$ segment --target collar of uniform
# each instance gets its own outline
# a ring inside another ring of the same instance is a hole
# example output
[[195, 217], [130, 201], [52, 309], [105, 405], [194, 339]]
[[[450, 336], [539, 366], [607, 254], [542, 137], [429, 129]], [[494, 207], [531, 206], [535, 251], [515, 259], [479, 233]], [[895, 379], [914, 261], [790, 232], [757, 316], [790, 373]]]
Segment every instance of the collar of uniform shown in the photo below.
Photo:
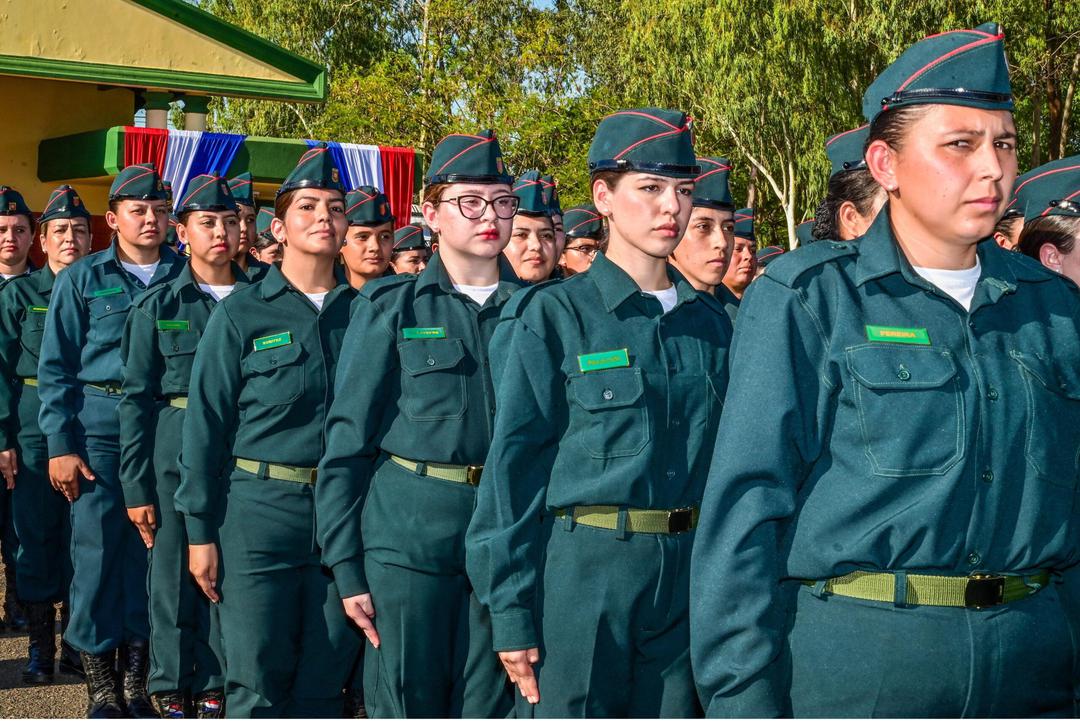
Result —
[[[191, 269], [191, 262], [187, 261], [184, 266], [176, 277], [175, 288], [183, 288], [189, 286], [201, 294], [203, 292]], [[234, 281], [236, 286], [240, 286], [247, 285], [249, 281], [247, 276], [237, 263], [234, 260], [231, 265]]]
[[[259, 292], [264, 300], [269, 300], [273, 298], [292, 287], [277, 265], [273, 263], [259, 284]], [[337, 286], [327, 294], [327, 303], [339, 288], [347, 284], [343, 269], [335, 263], [334, 275]], [[233, 269], [236, 274], [239, 283], [242, 276], [247, 283], [246, 275], [237, 267]]]
[[[436, 252], [431, 256], [425, 269], [418, 277], [415, 288], [417, 293], [433, 286], [437, 287], [446, 293], [454, 292], [453, 284], [445, 267], [441, 260], [440, 255]], [[518, 289], [524, 287], [524, 283], [516, 276], [511, 265], [504, 255], [500, 254], [498, 258], [499, 278], [497, 293], [501, 300], [503, 296], [508, 296]]]
[[[91, 263], [96, 266], [106, 263], [111, 261], [118, 269], [122, 268], [118, 253], [118, 240], [114, 238], [107, 249], [103, 251], [95, 253], [91, 255]], [[173, 250], [163, 243], [159, 248], [159, 267], [163, 266], [167, 268], [177, 261], [179, 257]]]
[[901, 253], [892, 232], [889, 217], [889, 206], [887, 202], [879, 212], [876, 218], [863, 237], [857, 241], [858, 257], [855, 278], [857, 285], [861, 286], [867, 282], [890, 274], [902, 271]]
[[47, 262], [42, 268], [32, 273], [37, 292], [45, 293], [51, 291], [55, 281], [55, 275]]
[[[603, 252], [597, 252], [587, 275], [595, 284], [601, 296], [606, 310], [612, 312], [627, 299], [643, 293], [636, 282], [621, 268], [607, 258]], [[678, 300], [676, 307], [684, 303], [697, 299], [697, 293], [679, 272], [668, 264], [667, 269], [668, 277], [676, 288]]]

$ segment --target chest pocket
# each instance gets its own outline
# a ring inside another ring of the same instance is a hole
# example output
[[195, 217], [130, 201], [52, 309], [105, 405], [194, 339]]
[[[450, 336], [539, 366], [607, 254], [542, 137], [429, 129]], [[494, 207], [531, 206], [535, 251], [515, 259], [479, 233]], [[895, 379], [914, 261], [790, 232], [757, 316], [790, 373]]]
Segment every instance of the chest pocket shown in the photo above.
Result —
[[466, 380], [463, 368], [465, 352], [461, 339], [413, 339], [398, 344], [398, 352], [403, 373], [401, 381], [405, 413], [411, 420], [423, 421], [461, 419], [467, 409]]
[[1027, 399], [1025, 454], [1027, 462], [1040, 478], [1053, 484], [1071, 488], [1077, 488], [1080, 468], [1080, 385], [1056, 372], [1051, 364], [1033, 355], [1013, 351], [1009, 353], [1019, 366], [1024, 382]]
[[569, 433], [575, 435], [591, 457], [601, 459], [634, 456], [640, 453], [650, 440], [649, 414], [645, 400], [644, 381], [640, 368], [619, 368], [592, 372], [571, 378], [568, 392], [572, 400]]
[[112, 295], [91, 298], [87, 301], [91, 321], [88, 335], [98, 343], [118, 343], [123, 333], [123, 328], [131, 302], [131, 297], [125, 292]]
[[294, 402], [303, 394], [305, 387], [305, 377], [303, 359], [303, 347], [299, 344], [294, 342], [284, 346], [252, 352], [241, 361], [242, 368], [246, 382], [259, 403], [266, 405], [282, 405]]
[[876, 475], [896, 477], [944, 474], [962, 458], [966, 440], [964, 408], [955, 359], [950, 351], [928, 347], [915, 347], [897, 344], [871, 344], [849, 348], [846, 352], [848, 367], [854, 380], [853, 393], [865, 452]]
[[164, 359], [167, 372], [183, 379], [186, 384], [190, 378], [194, 357], [201, 334], [197, 332], [187, 331], [158, 331], [158, 349]]
[[36, 360], [39, 356], [45, 322], [46, 313], [28, 312], [21, 325], [20, 338], [20, 343], [24, 351], [29, 354]]

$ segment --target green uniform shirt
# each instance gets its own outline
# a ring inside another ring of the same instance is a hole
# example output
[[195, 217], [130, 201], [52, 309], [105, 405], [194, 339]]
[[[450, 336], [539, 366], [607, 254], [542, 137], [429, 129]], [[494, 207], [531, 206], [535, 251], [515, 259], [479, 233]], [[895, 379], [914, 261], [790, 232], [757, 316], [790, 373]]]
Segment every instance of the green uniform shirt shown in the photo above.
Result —
[[482, 465], [492, 438], [495, 404], [488, 350], [504, 302], [522, 286], [506, 260], [500, 257], [500, 283], [482, 307], [455, 289], [437, 253], [419, 276], [399, 275], [368, 282], [357, 298], [336, 384], [341, 401], [333, 406], [327, 420], [327, 451], [320, 466], [316, 494], [319, 538], [325, 564], [333, 568], [342, 598], [367, 591], [363, 570], [363, 545], [360, 530], [360, 514], [380, 451], [418, 461], [468, 465]]
[[739, 307], [741, 302], [739, 298], [729, 289], [722, 283], [715, 288], [715, 296], [720, 301], [733, 324], [736, 322]]
[[969, 311], [915, 273], [896, 245], [886, 207], [860, 242], [819, 242], [777, 259], [750, 288], [740, 310], [731, 363], [732, 378], [697, 532], [692, 573], [691, 633], [695, 678], [709, 715], [767, 717], [785, 712], [784, 654], [789, 593], [801, 579], [823, 580], [862, 570], [967, 576], [973, 572], [1020, 573], [1066, 569], [1080, 561], [1080, 494], [1077, 450], [1080, 446], [1080, 298], [1076, 286], [1027, 257], [1002, 250], [990, 239], [977, 246], [982, 272]]
[[[120, 351], [123, 367], [122, 394], [118, 407], [121, 446], [120, 477], [126, 504], [131, 507], [154, 503], [156, 478], [153, 466], [156, 414], [161, 403], [170, 397], [187, 396], [195, 352], [217, 301], [200, 289], [191, 272], [190, 263], [185, 263], [178, 276], [172, 281], [152, 288], [137, 300], [128, 316]], [[246, 284], [246, 275], [234, 263], [232, 268], [238, 290]]]
[[[46, 321], [38, 368], [41, 430], [45, 434], [50, 458], [79, 451], [77, 413], [82, 404], [83, 385], [119, 385], [121, 378], [120, 346], [127, 314], [134, 300], [149, 287], [121, 266], [115, 241], [109, 248], [81, 259], [67, 268], [56, 280]], [[160, 250], [160, 261], [148, 286], [153, 286], [173, 279], [184, 265], [173, 251], [163, 245]]]
[[644, 509], [677, 509], [699, 505], [727, 384], [727, 354], [732, 332], [729, 318], [715, 298], [698, 292], [674, 269], [667, 271], [677, 290], [678, 304], [665, 315], [659, 301], [642, 291], [624, 271], [599, 253], [587, 272], [527, 291], [527, 297], [514, 303], [509, 345], [498, 350], [505, 357], [500, 365], [495, 439], [488, 455], [467, 542], [468, 573], [482, 602], [491, 609], [495, 648], [503, 651], [538, 645], [533, 613], [542, 542], [542, 517], [556, 510], [582, 505], [613, 505]]
[[47, 264], [43, 269], [35, 271], [31, 274], [13, 278], [0, 285], [0, 441], [5, 449], [14, 448], [17, 435], [19, 415], [16, 406], [20, 391], [17, 387], [24, 378], [37, 378], [38, 361], [48, 307], [55, 277]]
[[206, 326], [193, 362], [183, 434], [180, 486], [176, 494], [177, 510], [184, 513], [190, 544], [203, 544], [216, 541], [217, 520], [224, 501], [221, 492], [237, 458], [301, 467], [316, 467], [324, 450], [324, 419], [333, 397], [333, 380], [355, 293], [338, 273], [338, 285], [326, 295], [321, 312], [304, 294], [293, 287], [277, 267], [272, 267], [263, 280], [233, 292], [219, 303]]

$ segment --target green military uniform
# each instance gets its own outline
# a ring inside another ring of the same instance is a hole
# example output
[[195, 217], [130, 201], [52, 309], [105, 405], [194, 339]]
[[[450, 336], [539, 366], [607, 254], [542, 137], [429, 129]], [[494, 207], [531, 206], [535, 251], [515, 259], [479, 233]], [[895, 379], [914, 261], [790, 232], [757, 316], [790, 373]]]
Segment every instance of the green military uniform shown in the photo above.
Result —
[[796, 236], [799, 242], [800, 247], [816, 242], [818, 240], [813, 234], [813, 230], [816, 220], [815, 218], [811, 218], [796, 225]]
[[[750, 208], [743, 208], [735, 211], [735, 237], [749, 238], [751, 242], [755, 240], [754, 229], [754, 211]], [[735, 323], [741, 303], [741, 300], [722, 283], [716, 288], [715, 295], [722, 304], [732, 323]]]
[[[1080, 491], [1077, 461], [1080, 433], [1080, 294], [1072, 283], [987, 239], [976, 247], [982, 271], [969, 310], [916, 273], [896, 242], [887, 205], [858, 243], [821, 242], [777, 259], [751, 288], [742, 304], [731, 366], [732, 379], [705, 496], [692, 571], [692, 649], [696, 679], [709, 716], [1025, 716], [1073, 716], [1079, 616], [1058, 581], [1080, 562]], [[863, 101], [871, 121], [885, 107], [914, 103], [953, 103], [994, 110], [1012, 108], [1001, 33], [992, 25], [930, 37], [911, 48], [872, 85]]]
[[[690, 670], [688, 613], [689, 561], [699, 503], [727, 383], [726, 360], [732, 325], [717, 301], [696, 291], [674, 268], [667, 272], [678, 295], [670, 312], [601, 253], [587, 272], [528, 290], [509, 306], [500, 323], [512, 326], [498, 370], [496, 429], [467, 538], [468, 571], [482, 602], [491, 609], [495, 649], [502, 652], [539, 647], [539, 704], [530, 709], [519, 699], [519, 712], [542, 716], [686, 717], [699, 713]], [[613, 114], [601, 122], [588, 157], [592, 172], [613, 169], [692, 178], [699, 174], [683, 113], [645, 109]], [[678, 130], [649, 145], [636, 142], [658, 132], [657, 127]]]
[[854, 129], [842, 132], [832, 136], [826, 142], [826, 152], [831, 168], [830, 177], [852, 170], [866, 169], [864, 154], [869, 134], [869, 124]]
[[[323, 560], [334, 572], [343, 598], [371, 592], [382, 645], [365, 649], [365, 704], [372, 717], [504, 717], [513, 705], [504, 672], [491, 649], [490, 620], [473, 594], [465, 570], [464, 535], [473, 511], [480, 466], [491, 442], [495, 400], [487, 350], [503, 304], [521, 285], [507, 263], [500, 259], [501, 281], [482, 307], [455, 288], [437, 253], [419, 276], [403, 275], [367, 284], [357, 298], [336, 384], [340, 396], [327, 418], [327, 450], [320, 465], [316, 493]], [[452, 135], [439, 142], [429, 167], [427, 183], [462, 182], [509, 183], [494, 134], [487, 130], [477, 135]]]
[[[343, 612], [334, 579], [323, 568], [315, 538], [314, 493], [315, 467], [323, 450], [323, 423], [333, 395], [333, 379], [355, 292], [338, 276], [339, 284], [326, 295], [320, 310], [274, 266], [262, 281], [235, 291], [217, 305], [203, 333], [191, 373], [180, 466], [181, 482], [175, 496], [176, 509], [184, 515], [189, 544], [219, 544], [220, 564], [217, 587], [226, 669], [226, 707], [230, 716], [323, 717], [342, 714], [344, 686], [359, 647], [359, 637]], [[316, 147], [306, 153], [279, 192], [308, 187], [343, 191], [326, 147]]]
[[429, 250], [430, 246], [424, 237], [422, 227], [416, 224], [409, 224], [398, 229], [395, 233], [393, 251], [394, 253], [412, 250]]
[[[246, 172], [229, 180], [228, 185], [229, 191], [236, 203], [251, 208], [256, 214], [256, 227], [248, 229], [253, 242], [255, 237], [259, 231], [258, 222], [261, 212], [257, 207], [254, 195], [253, 180], [251, 173]], [[245, 262], [244, 274], [249, 282], [256, 282], [264, 278], [271, 264], [256, 260], [249, 252]], [[272, 219], [272, 211], [265, 209], [270, 215]]]
[[756, 256], [757, 261], [760, 267], [767, 267], [768, 264], [786, 252], [782, 247], [776, 246], [767, 246], [757, 251]]
[[[220, 699], [199, 698], [225, 685], [221, 668], [217, 614], [188, 573], [187, 539], [181, 515], [175, 509], [173, 497], [179, 485], [179, 462], [183, 420], [195, 351], [217, 301], [201, 289], [189, 262], [174, 280], [150, 289], [135, 303], [128, 317], [120, 353], [124, 368], [121, 399], [118, 408], [121, 446], [120, 479], [127, 507], [154, 505], [157, 525], [149, 562], [148, 580], [152, 655], [148, 690], [160, 696], [159, 705], [177, 704], [181, 710], [187, 694], [198, 704], [220, 703]], [[223, 180], [212, 176], [198, 176], [189, 182], [187, 195], [180, 204], [177, 212], [237, 210], [236, 204]], [[237, 286], [246, 285], [246, 277], [236, 264], [232, 267]]]

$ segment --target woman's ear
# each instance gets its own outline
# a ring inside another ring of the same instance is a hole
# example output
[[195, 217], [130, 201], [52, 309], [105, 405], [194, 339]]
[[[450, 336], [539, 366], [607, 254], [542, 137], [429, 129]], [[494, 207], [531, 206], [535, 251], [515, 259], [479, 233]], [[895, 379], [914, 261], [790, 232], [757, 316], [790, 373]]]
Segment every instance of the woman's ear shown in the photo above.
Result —
[[105, 218], [106, 222], [110, 229], [114, 231], [118, 231], [118, 221], [116, 213], [111, 210], [105, 212]]
[[866, 150], [865, 159], [868, 169], [875, 180], [888, 192], [894, 192], [899, 188], [896, 176], [896, 151], [883, 140], [879, 139], [872, 142]]
[[434, 232], [438, 233], [437, 206], [431, 202], [424, 202], [421, 208], [422, 215], [427, 226]]
[[838, 224], [837, 231], [840, 237], [836, 240], [855, 239], [863, 234], [860, 230], [862, 218], [852, 201], [843, 201], [837, 213]]
[[604, 180], [598, 178], [592, 182], [592, 189], [593, 201], [600, 215], [606, 218], [610, 217], [612, 213], [612, 190]]
[[1059, 250], [1051, 243], [1044, 243], [1039, 250], [1039, 261], [1046, 267], [1060, 273], [1062, 269], [1062, 256]]
[[283, 221], [275, 217], [271, 221], [270, 229], [271, 233], [276, 240], [284, 245], [287, 245], [286, 238], [285, 227]]

